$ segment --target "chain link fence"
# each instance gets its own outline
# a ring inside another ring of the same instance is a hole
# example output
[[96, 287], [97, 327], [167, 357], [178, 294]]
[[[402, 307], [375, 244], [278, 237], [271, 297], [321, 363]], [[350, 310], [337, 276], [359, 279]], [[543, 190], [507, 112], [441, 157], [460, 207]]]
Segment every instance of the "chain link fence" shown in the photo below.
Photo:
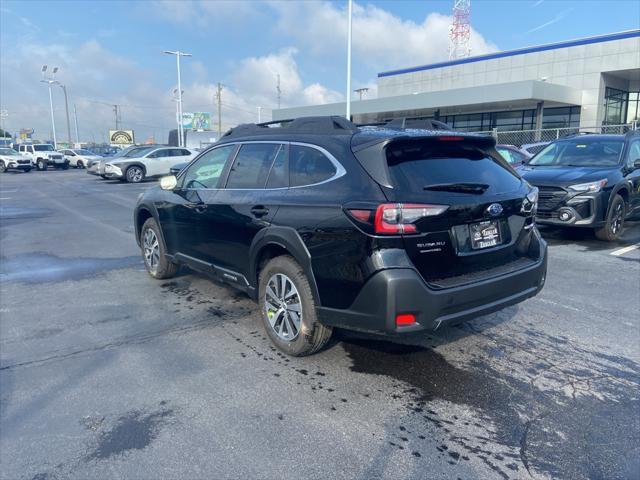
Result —
[[574, 127], [533, 130], [501, 131], [496, 129], [482, 133], [493, 135], [496, 139], [498, 144], [504, 144], [513, 145], [519, 147], [523, 145], [541, 142], [550, 142], [566, 136], [583, 132], [605, 134], [624, 134], [629, 131], [638, 129], [638, 122], [620, 125], [603, 125], [595, 127]]

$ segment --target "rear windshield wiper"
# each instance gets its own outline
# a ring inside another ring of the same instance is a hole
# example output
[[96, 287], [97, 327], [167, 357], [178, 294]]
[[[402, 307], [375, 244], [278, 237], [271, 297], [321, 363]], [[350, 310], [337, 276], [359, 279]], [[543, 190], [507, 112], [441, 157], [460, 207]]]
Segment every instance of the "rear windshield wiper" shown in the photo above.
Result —
[[474, 194], [483, 194], [490, 186], [486, 184], [472, 183], [446, 183], [444, 184], [440, 184], [428, 185], [423, 187], [424, 190], [439, 191], [456, 192]]

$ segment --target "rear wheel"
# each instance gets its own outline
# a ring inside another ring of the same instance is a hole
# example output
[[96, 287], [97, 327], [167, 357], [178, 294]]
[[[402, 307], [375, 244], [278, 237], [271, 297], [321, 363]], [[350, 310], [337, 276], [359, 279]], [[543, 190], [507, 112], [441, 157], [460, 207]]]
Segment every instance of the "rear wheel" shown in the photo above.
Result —
[[67, 170], [69, 168], [69, 164], [68, 163], [64, 163], [66, 164], [63, 164], [61, 168], [64, 170]]
[[608, 212], [605, 226], [595, 231], [595, 234], [598, 239], [605, 241], [615, 241], [619, 239], [624, 230], [624, 223], [626, 211], [626, 206], [623, 198], [619, 195], [615, 195]]
[[30, 166], [29, 168], [24, 169], [24, 172], [27, 173], [31, 171], [31, 170]]
[[0, 161], [0, 173], [4, 173], [6, 170], [6, 166], [4, 162], [5, 161]]
[[150, 275], [157, 279], [164, 279], [172, 277], [177, 273], [178, 265], [170, 261], [166, 256], [166, 248], [161, 236], [159, 226], [153, 218], [149, 218], [144, 224], [141, 231], [141, 248], [144, 261], [147, 270]]
[[37, 162], [37, 170], [39, 171], [43, 171], [47, 169], [47, 165], [46, 161], [42, 159], [38, 159]]
[[296, 356], [303, 356], [312, 354], [324, 347], [331, 337], [332, 329], [319, 323], [316, 312], [316, 303], [313, 296], [310, 284], [300, 265], [291, 256], [279, 256], [269, 261], [262, 270], [259, 277], [259, 301], [263, 323], [271, 340], [280, 350], [289, 355]]
[[78, 169], [82, 169], [84, 168], [84, 164], [83, 164], [82, 160], [78, 160], [76, 164], [76, 168]]
[[125, 177], [127, 182], [132, 183], [140, 183], [144, 178], [144, 173], [141, 167], [135, 166], [131, 166], [126, 170]]

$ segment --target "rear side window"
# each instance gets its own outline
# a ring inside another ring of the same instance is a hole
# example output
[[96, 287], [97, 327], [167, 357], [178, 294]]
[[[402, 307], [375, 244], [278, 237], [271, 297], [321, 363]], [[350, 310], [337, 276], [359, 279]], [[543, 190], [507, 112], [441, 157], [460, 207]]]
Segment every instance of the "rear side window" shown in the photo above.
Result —
[[316, 184], [329, 179], [337, 173], [336, 168], [332, 162], [320, 151], [314, 148], [296, 145], [291, 145], [289, 157], [290, 173], [290, 187]]
[[499, 161], [476, 149], [460, 147], [451, 147], [445, 148], [419, 144], [410, 145], [390, 145], [386, 152], [392, 184], [401, 191], [419, 192], [424, 191], [443, 191], [458, 194], [473, 194], [510, 192], [519, 188], [521, 182], [517, 175], [502, 165]]
[[264, 188], [269, 172], [278, 152], [281, 148], [281, 144], [268, 144], [245, 144], [240, 148], [230, 172], [226, 187], [229, 189], [260, 189]]
[[286, 151], [283, 144], [278, 152], [271, 168], [265, 188], [283, 188], [288, 187], [289, 184], [288, 171], [286, 167]]

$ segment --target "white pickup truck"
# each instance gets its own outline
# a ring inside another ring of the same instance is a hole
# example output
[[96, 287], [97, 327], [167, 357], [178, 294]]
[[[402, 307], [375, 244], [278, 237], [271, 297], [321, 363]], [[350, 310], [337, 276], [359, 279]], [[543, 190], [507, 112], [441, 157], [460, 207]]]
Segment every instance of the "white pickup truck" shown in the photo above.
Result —
[[56, 168], [69, 169], [69, 160], [65, 158], [65, 156], [54, 149], [53, 145], [47, 144], [21, 144], [19, 147], [19, 153], [30, 158], [33, 165], [40, 171], [46, 170], [50, 165]]

